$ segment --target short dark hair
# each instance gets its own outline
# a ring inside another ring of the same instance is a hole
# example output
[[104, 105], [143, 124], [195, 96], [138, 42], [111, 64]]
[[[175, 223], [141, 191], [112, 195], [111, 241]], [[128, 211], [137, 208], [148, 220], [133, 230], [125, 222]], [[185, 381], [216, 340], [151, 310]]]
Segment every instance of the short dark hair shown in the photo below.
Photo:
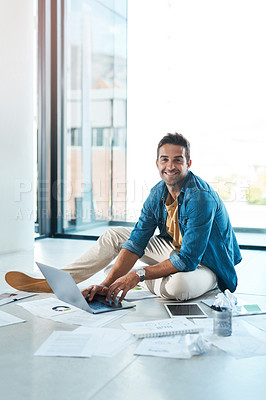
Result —
[[173, 133], [167, 133], [160, 141], [157, 148], [157, 161], [159, 157], [159, 151], [162, 146], [166, 144], [170, 144], [177, 145], [181, 146], [185, 148], [185, 154], [187, 163], [189, 160], [190, 162], [190, 142], [181, 134], [177, 133], [171, 134]]

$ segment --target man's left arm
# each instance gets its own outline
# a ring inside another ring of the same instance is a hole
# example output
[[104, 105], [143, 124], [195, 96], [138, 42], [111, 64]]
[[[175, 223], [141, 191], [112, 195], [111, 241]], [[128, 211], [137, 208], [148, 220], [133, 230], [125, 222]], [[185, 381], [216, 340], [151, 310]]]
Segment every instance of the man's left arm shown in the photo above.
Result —
[[[114, 301], [118, 293], [122, 290], [122, 295], [120, 296], [119, 301], [122, 301], [125, 297], [128, 291], [133, 288], [139, 283], [140, 279], [136, 272], [137, 271], [132, 271], [127, 274], [119, 278], [110, 286], [106, 299], [108, 302], [110, 298]], [[145, 280], [151, 280], [164, 277], [178, 272], [178, 271], [173, 265], [169, 259], [162, 262], [152, 266], [144, 266], [145, 272]]]
[[[155, 265], [145, 267], [145, 280], [150, 280], [164, 277], [178, 272], [195, 270], [200, 262], [207, 246], [212, 227], [217, 205], [216, 201], [210, 193], [206, 192], [196, 192], [190, 199], [187, 204], [185, 215], [182, 220], [185, 226], [185, 233], [183, 237], [181, 249], [180, 253], [175, 253], [168, 259]], [[139, 278], [135, 271], [132, 271], [118, 279], [110, 285], [107, 297], [108, 301], [111, 297], [115, 300], [118, 293], [118, 287], [122, 293], [119, 301], [123, 300], [127, 292], [139, 283]]]

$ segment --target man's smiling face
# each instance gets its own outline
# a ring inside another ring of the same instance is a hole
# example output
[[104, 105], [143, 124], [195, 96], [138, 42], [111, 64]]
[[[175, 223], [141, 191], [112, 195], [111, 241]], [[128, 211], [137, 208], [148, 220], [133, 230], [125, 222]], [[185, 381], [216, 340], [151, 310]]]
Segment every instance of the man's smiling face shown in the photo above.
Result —
[[159, 150], [159, 154], [156, 164], [159, 171], [160, 176], [164, 181], [168, 187], [175, 187], [180, 190], [187, 175], [188, 170], [191, 165], [191, 160], [187, 161], [185, 154], [185, 149], [183, 146], [170, 144], [164, 144]]

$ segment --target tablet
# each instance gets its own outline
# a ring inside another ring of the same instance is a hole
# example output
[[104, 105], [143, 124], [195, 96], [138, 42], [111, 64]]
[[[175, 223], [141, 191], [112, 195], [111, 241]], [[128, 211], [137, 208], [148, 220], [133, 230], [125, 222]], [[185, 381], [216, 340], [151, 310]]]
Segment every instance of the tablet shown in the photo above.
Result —
[[204, 318], [208, 317], [207, 315], [197, 303], [166, 303], [164, 305], [167, 311], [171, 318], [176, 317], [197, 318]]

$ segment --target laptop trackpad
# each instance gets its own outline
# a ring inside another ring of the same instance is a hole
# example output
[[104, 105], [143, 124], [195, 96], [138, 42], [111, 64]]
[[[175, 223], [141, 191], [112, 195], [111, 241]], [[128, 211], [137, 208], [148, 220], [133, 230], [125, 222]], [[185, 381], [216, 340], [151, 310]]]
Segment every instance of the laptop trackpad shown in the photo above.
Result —
[[104, 296], [97, 294], [93, 297], [95, 298], [92, 301], [88, 301], [89, 296], [87, 296], [86, 300], [89, 305], [92, 309], [97, 309], [102, 307], [99, 306], [103, 305], [112, 309], [117, 309], [122, 308], [122, 304], [118, 302], [117, 298], [113, 303], [110, 299], [107, 303], [105, 296]]

